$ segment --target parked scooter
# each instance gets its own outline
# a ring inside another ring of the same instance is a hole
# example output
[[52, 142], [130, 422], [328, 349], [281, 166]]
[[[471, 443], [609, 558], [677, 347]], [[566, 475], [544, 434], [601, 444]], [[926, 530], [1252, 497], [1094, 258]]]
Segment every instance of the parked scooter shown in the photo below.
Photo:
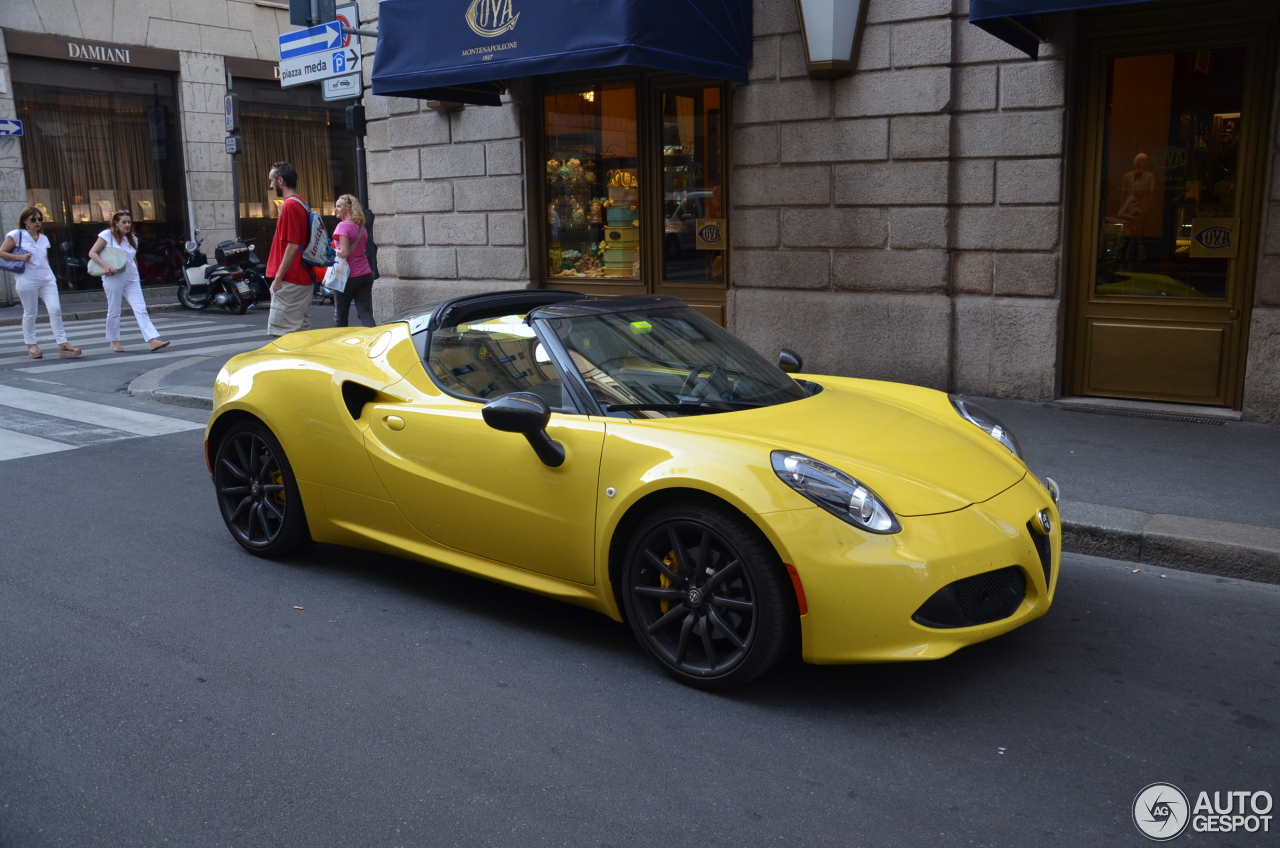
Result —
[[177, 295], [179, 301], [184, 307], [202, 311], [212, 306], [224, 308], [237, 315], [243, 315], [254, 302], [254, 294], [239, 264], [247, 258], [250, 252], [246, 246], [237, 242], [223, 242], [215, 250], [216, 264], [208, 265], [206, 256], [199, 249], [202, 243], [196, 230], [197, 240], [185, 242], [184, 282], [179, 284]]
[[271, 301], [270, 284], [266, 277], [266, 265], [260, 261], [255, 249], [254, 239], [244, 239], [238, 242], [224, 242], [219, 245], [219, 263], [231, 267], [238, 268], [244, 275], [244, 280], [248, 283], [254, 304]]

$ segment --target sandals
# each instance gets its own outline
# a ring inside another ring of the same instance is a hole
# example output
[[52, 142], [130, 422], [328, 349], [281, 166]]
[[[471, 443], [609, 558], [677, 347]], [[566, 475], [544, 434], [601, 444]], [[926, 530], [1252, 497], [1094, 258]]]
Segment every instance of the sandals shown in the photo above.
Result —
[[69, 343], [58, 344], [59, 356], [62, 358], [72, 358], [80, 356], [82, 353], [82, 349], [74, 346]]
[[29, 356], [33, 359], [40, 359], [44, 356], [41, 350], [35, 343], [28, 346]]
[[160, 339], [157, 337], [148, 341], [150, 352], [155, 352], [168, 346], [170, 343], [169, 341]]
[[111, 351], [118, 353], [126, 352], [126, 350], [119, 341], [110, 341], [110, 347]]

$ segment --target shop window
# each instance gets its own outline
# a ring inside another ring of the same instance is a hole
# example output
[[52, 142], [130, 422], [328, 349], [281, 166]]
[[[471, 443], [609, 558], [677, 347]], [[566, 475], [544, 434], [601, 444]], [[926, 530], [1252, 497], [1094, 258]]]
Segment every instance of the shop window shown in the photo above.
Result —
[[26, 201], [44, 212], [54, 271], [65, 288], [99, 288], [99, 280], [87, 274], [87, 253], [117, 210], [130, 210], [139, 240], [138, 266], [144, 285], [174, 285], [181, 270], [181, 256], [177, 247], [185, 232], [180, 158], [170, 80], [159, 74], [154, 78], [93, 76], [84, 81], [110, 87], [150, 88], [150, 95], [110, 91], [91, 91], [29, 83], [29, 79], [57, 80], [55, 73], [73, 77], [78, 69], [66, 70], [46, 61], [21, 59], [14, 64], [16, 115], [24, 122], [25, 134], [21, 146], [28, 189]]
[[542, 240], [538, 247], [544, 285], [596, 294], [661, 293], [683, 297], [716, 321], [723, 320], [728, 224], [724, 182], [726, 154], [725, 90], [722, 84], [689, 84], [672, 75], [655, 74], [612, 82], [556, 80], [542, 89], [542, 157], [535, 180], [541, 189]]
[[636, 84], [621, 83], [550, 95], [545, 98], [547, 218], [548, 233], [547, 266], [549, 276], [640, 279], [642, 262], [640, 249], [637, 110]]
[[314, 210], [322, 214], [330, 231], [337, 225], [333, 205], [341, 194], [357, 195], [354, 138], [346, 133], [344, 109], [324, 107], [318, 92], [300, 88], [281, 90], [277, 83], [235, 79], [233, 89], [240, 97], [241, 133], [244, 140], [244, 152], [238, 157], [239, 219], [242, 238], [255, 238], [263, 256], [272, 236], [283, 199], [277, 198], [267, 185], [267, 175], [274, 162], [288, 161], [297, 169], [299, 176], [298, 191]]

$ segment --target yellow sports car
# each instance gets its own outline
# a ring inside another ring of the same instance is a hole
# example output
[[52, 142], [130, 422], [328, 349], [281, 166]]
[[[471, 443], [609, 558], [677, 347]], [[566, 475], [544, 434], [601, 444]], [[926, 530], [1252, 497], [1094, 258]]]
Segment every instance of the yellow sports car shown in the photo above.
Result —
[[995, 418], [963, 399], [911, 385], [801, 374], [799, 357], [785, 349], [777, 366], [675, 297], [600, 298], [555, 291], [516, 291], [465, 297], [429, 306], [379, 328], [302, 331], [231, 360], [217, 378], [205, 452], [223, 518], [235, 539], [253, 554], [282, 557], [316, 540], [410, 557], [585, 606], [629, 624], [643, 647], [675, 678], [708, 689], [745, 684], [796, 650], [811, 664], [932, 659], [1011, 630], [1046, 613], [1054, 595], [1061, 545], [1056, 484], [1029, 473], [1014, 437]]

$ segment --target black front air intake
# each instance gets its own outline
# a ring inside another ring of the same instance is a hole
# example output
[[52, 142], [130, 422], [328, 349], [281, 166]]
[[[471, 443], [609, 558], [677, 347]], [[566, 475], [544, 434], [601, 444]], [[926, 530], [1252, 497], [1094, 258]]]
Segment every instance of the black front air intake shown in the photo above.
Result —
[[917, 610], [912, 619], [923, 626], [946, 629], [981, 625], [1007, 618], [1015, 612], [1026, 594], [1025, 576], [1019, 567], [1011, 566], [953, 582], [937, 592]]
[[1049, 536], [1037, 531], [1033, 523], [1037, 519], [1033, 519], [1026, 524], [1044, 571], [1046, 592], [1052, 584], [1052, 560], [1051, 541]]

